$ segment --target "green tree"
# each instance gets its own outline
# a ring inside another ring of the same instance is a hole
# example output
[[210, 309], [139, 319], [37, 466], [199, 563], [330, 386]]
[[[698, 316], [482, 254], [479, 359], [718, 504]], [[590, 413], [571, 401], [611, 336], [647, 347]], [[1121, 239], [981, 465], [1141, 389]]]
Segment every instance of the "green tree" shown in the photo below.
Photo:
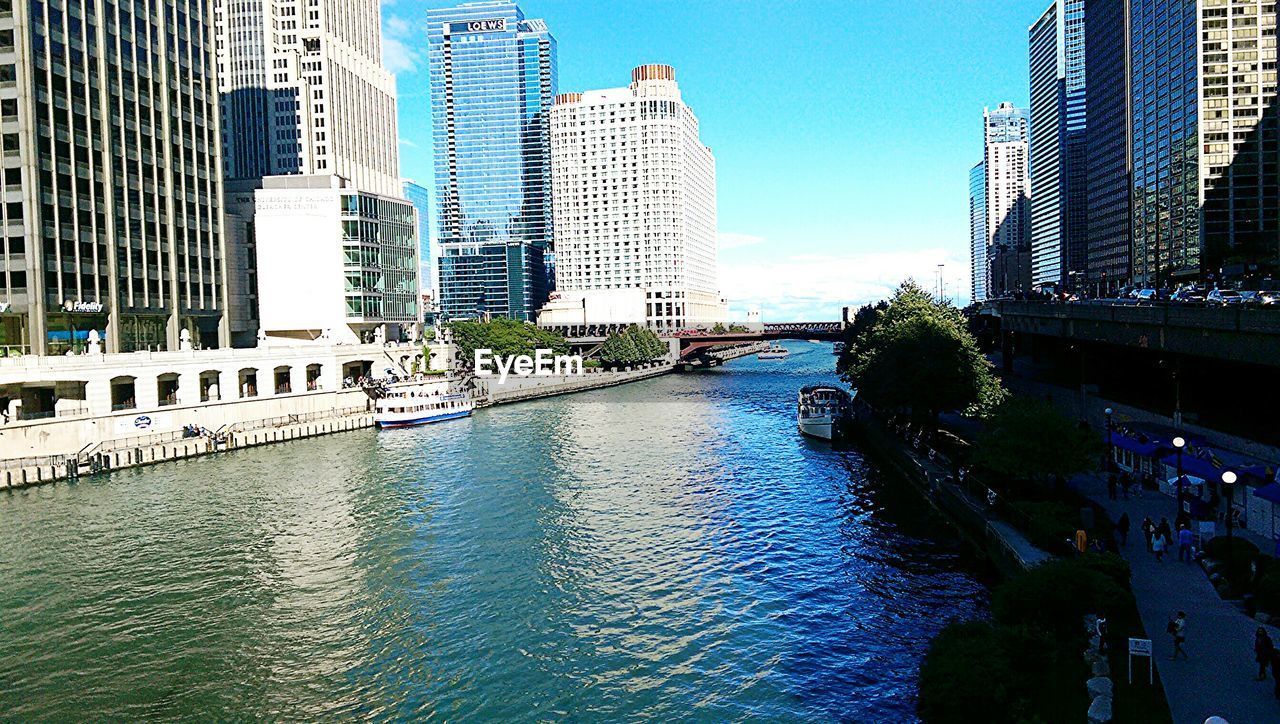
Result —
[[877, 321], [880, 315], [888, 306], [888, 301], [882, 300], [876, 303], [864, 305], [857, 310], [851, 324], [842, 331], [842, 340], [845, 346], [843, 350], [837, 359], [837, 372], [843, 375], [849, 370], [852, 365], [857, 353], [866, 343], [866, 337]]
[[727, 329], [723, 323], [717, 322], [713, 327], [711, 331], [717, 334], [721, 334], [726, 333]]
[[973, 448], [973, 464], [1009, 479], [1040, 480], [1057, 475], [1065, 477], [1093, 469], [1100, 458], [1102, 447], [1097, 435], [1088, 428], [1074, 424], [1048, 403], [1036, 399], [1010, 398], [1001, 403], [990, 415]]
[[489, 321], [460, 320], [449, 323], [454, 343], [458, 347], [461, 363], [468, 368], [473, 364], [475, 349], [490, 349], [495, 356], [506, 358], [515, 355], [532, 355], [539, 349], [548, 349], [554, 354], [566, 354], [569, 346], [563, 336], [527, 322], [503, 318], [497, 318]]
[[916, 419], [933, 421], [940, 412], [951, 411], [984, 412], [999, 402], [1005, 394], [986, 359], [982, 355], [959, 310], [946, 303], [939, 303], [913, 281], [907, 279], [897, 290], [884, 308], [866, 314], [872, 315], [861, 334], [853, 333], [853, 351], [842, 376], [858, 388], [860, 397], [880, 410], [906, 412]]
[[605, 362], [612, 365], [624, 365], [639, 362], [641, 354], [634, 342], [632, 335], [625, 333], [615, 333], [607, 338], [600, 351], [599, 356]]

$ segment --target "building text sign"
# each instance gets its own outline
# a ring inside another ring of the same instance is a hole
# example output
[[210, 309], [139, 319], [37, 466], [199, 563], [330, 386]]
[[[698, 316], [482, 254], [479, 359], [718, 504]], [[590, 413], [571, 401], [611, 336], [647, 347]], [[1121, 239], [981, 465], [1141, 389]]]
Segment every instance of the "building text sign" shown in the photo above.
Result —
[[486, 19], [463, 22], [455, 22], [449, 24], [449, 30], [450, 34], [457, 33], [478, 33], [505, 32], [507, 29], [507, 22], [506, 18], [497, 18], [495, 19]]

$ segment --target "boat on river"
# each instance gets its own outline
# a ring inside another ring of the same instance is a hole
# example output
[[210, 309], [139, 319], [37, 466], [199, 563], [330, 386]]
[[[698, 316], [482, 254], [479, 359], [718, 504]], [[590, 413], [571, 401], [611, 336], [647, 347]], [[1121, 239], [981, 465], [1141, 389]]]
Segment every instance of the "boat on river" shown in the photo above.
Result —
[[830, 385], [812, 385], [801, 388], [798, 396], [797, 427], [802, 434], [826, 440], [832, 440], [840, 437], [844, 434], [853, 414], [852, 404], [853, 396], [848, 392], [838, 387]]
[[841, 355], [845, 350], [846, 346], [845, 342], [841, 341], [834, 342], [832, 347], [832, 351], [834, 355]]
[[471, 416], [473, 408], [473, 402], [469, 394], [450, 392], [449, 380], [430, 381], [410, 380], [385, 385], [375, 400], [374, 423], [381, 429], [419, 426], [431, 423]]
[[781, 359], [785, 358], [789, 355], [789, 351], [784, 347], [775, 344], [769, 346], [767, 350], [762, 351], [756, 354], [758, 359]]

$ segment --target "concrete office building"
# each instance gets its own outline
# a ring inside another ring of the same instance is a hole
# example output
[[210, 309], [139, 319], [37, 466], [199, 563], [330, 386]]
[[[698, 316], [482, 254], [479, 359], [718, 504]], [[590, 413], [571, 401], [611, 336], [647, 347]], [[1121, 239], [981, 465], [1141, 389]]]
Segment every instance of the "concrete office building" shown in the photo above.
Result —
[[1055, 0], [1029, 29], [1029, 73], [1031, 97], [1029, 139], [1032, 284], [1059, 288], [1067, 286], [1084, 272], [1087, 226], [1087, 155], [1085, 151], [1086, 114], [1085, 75], [1085, 25], [1083, 0]]
[[[975, 271], [971, 286], [974, 302], [1017, 290], [998, 288], [991, 283], [990, 261], [996, 249], [1023, 250], [1029, 245], [1030, 223], [1028, 161], [1028, 112], [1004, 101], [994, 110], [984, 108], [984, 154], [982, 168], [984, 225], [982, 239], [971, 238], [971, 267]], [[975, 179], [971, 168], [970, 175], [971, 209], [975, 206]], [[976, 230], [971, 219], [971, 235]]]
[[552, 242], [551, 172], [549, 114], [556, 89], [556, 43], [543, 20], [526, 19], [517, 4], [502, 1], [471, 3], [428, 11], [428, 42], [435, 165], [438, 285], [439, 312], [448, 318], [499, 316], [532, 321], [547, 298], [549, 283], [546, 256]]
[[[110, 352], [220, 346], [227, 342], [221, 167], [211, 14], [199, 0], [165, 0], [145, 4], [103, 0], [69, 0], [59, 3], [11, 2], [0, 8], [0, 125], [3, 139], [3, 203], [0, 208], [0, 349], [5, 354], [56, 354], [93, 349]], [[118, 32], [118, 28], [150, 28], [152, 32]]]
[[[572, 301], [596, 296], [613, 300], [596, 307], [611, 310], [609, 317], [641, 321], [659, 331], [710, 326], [725, 320], [728, 310], [718, 290], [715, 163], [711, 150], [701, 143], [697, 118], [682, 98], [672, 66], [644, 65], [633, 69], [629, 87], [557, 95], [551, 114], [552, 179], [558, 299], [548, 307], [551, 314]], [[612, 308], [626, 300], [636, 311], [626, 314]], [[592, 324], [614, 321], [588, 318], [579, 323]], [[583, 303], [584, 315], [594, 305]], [[617, 290], [635, 290], [634, 296]]]
[[263, 179], [278, 175], [316, 175], [324, 186], [329, 176], [342, 177], [345, 187], [384, 197], [400, 197], [395, 79], [382, 65], [379, 3], [375, 0], [350, 0], [339, 3], [302, 0], [218, 0], [215, 9], [227, 200], [226, 214], [232, 339], [239, 346], [253, 345], [258, 335], [260, 307], [255, 192], [264, 186]]

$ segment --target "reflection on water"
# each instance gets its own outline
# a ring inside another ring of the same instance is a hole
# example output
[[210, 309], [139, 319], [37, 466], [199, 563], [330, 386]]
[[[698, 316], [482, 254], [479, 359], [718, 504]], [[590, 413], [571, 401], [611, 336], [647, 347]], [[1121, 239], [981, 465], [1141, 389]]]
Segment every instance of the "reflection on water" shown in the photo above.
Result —
[[740, 360], [718, 370], [478, 412], [473, 418], [413, 430], [357, 432], [124, 472], [106, 478], [0, 495], [0, 672], [6, 716], [229, 717], [250, 713], [273, 718], [630, 719], [634, 718], [900, 720], [912, 717], [915, 674], [926, 641], [951, 617], [973, 615], [985, 597], [954, 537], [907, 492], [879, 475], [858, 453], [799, 438], [794, 429], [794, 394], [801, 384], [830, 379], [830, 347], [796, 342], [787, 361]]

